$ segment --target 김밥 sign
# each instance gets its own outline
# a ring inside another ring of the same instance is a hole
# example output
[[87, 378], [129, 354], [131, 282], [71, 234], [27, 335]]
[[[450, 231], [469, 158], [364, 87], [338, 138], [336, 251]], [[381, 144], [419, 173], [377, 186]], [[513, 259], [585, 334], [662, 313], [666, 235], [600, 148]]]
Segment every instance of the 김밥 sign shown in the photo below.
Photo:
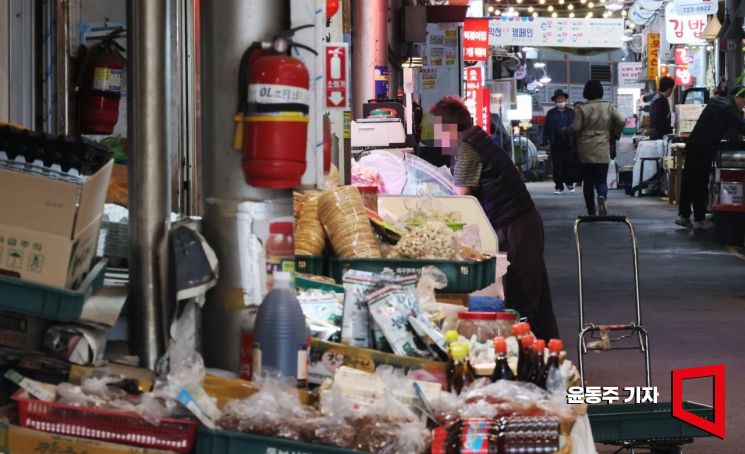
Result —
[[668, 3], [665, 9], [665, 29], [667, 41], [672, 44], [685, 44], [696, 45], [705, 44], [706, 41], [701, 37], [703, 30], [707, 22], [707, 18], [705, 14], [701, 15], [691, 15], [681, 16], [676, 13], [676, 9], [674, 3]]
[[489, 20], [480, 18], [466, 18], [464, 22], [463, 33], [463, 57], [465, 61], [487, 61], [489, 53], [488, 49], [489, 43]]
[[688, 47], [684, 46], [676, 46], [675, 51], [675, 86], [691, 86], [694, 82], [694, 78], [690, 71], [690, 64], [692, 60], [691, 56], [690, 56]]
[[503, 17], [491, 19], [489, 25], [489, 44], [495, 46], [530, 46], [553, 47], [591, 48], [623, 48], [624, 24], [623, 19], [598, 19], [511, 17]]

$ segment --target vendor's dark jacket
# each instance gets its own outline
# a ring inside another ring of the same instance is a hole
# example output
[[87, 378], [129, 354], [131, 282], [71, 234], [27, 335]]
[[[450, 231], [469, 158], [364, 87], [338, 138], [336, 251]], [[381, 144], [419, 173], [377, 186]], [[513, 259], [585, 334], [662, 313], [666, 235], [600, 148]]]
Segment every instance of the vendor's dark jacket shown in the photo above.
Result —
[[471, 145], [479, 155], [482, 165], [479, 188], [472, 188], [495, 230], [505, 225], [535, 207], [531, 197], [516, 167], [508, 154], [500, 147], [479, 127], [475, 126], [465, 137], [465, 142]]
[[713, 158], [721, 140], [724, 138], [729, 129], [733, 129], [740, 134], [745, 134], [745, 119], [743, 119], [742, 112], [736, 105], [733, 99], [729, 96], [713, 97], [702, 112], [687, 141], [686, 152], [693, 152], [702, 153], [711, 158]]
[[650, 139], [655, 140], [661, 139], [666, 135], [671, 133], [672, 131], [669, 102], [666, 97], [659, 92], [657, 92], [652, 99], [650, 107], [651, 124]]

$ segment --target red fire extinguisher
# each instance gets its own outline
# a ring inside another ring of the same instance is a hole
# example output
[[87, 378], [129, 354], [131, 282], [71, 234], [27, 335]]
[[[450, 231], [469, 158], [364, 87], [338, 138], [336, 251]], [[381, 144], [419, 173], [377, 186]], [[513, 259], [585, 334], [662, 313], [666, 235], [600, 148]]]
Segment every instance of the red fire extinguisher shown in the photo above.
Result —
[[291, 42], [291, 38], [296, 30], [313, 26], [307, 25], [284, 32], [271, 43], [253, 43], [243, 56], [239, 72], [239, 113], [235, 118], [237, 123], [235, 147], [243, 150], [243, 168], [247, 183], [255, 187], [273, 189], [289, 189], [298, 186], [307, 167], [306, 156], [309, 104], [309, 73], [302, 61], [287, 54], [291, 46], [301, 47], [315, 53], [311, 48]]
[[106, 36], [101, 42], [90, 49], [85, 57], [76, 89], [79, 96], [79, 112], [80, 130], [82, 134], [111, 134], [118, 120], [123, 78], [126, 64], [126, 60], [120, 51], [125, 50], [114, 41], [125, 30], [119, 29]]

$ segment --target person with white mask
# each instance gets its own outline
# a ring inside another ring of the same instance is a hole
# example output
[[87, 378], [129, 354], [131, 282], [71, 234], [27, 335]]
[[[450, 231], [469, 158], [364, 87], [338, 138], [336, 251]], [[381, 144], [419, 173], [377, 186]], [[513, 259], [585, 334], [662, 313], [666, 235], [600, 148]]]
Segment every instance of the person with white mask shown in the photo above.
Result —
[[552, 172], [555, 185], [554, 194], [563, 194], [566, 186], [570, 192], [574, 192], [574, 182], [580, 180], [578, 172], [574, 172], [572, 161], [576, 161], [576, 150], [573, 143], [572, 137], [564, 137], [560, 134], [561, 130], [570, 126], [575, 119], [575, 112], [567, 103], [569, 95], [561, 89], [556, 89], [551, 99], [556, 105], [547, 112], [543, 134], [543, 146], [549, 145], [553, 168]]

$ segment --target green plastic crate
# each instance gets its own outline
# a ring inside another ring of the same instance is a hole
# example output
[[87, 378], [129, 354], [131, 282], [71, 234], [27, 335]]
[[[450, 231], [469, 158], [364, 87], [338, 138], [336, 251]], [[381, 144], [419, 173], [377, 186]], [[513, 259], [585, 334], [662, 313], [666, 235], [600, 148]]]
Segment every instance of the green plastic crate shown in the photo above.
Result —
[[[388, 267], [398, 274], [407, 274], [416, 273], [426, 266], [434, 266], [441, 270], [448, 278], [448, 286], [440, 291], [447, 293], [470, 293], [482, 289], [495, 282], [496, 263], [494, 258], [482, 261], [419, 260], [415, 259], [366, 259], [344, 258], [330, 258], [329, 263], [329, 275], [338, 282], [342, 282], [343, 274], [350, 269], [373, 272], [381, 272]], [[494, 263], [494, 273], [489, 274], [487, 270], [491, 265], [490, 261]]]
[[227, 431], [212, 430], [201, 427], [198, 433], [195, 454], [275, 454], [282, 452], [297, 454], [353, 454], [361, 452], [322, 445], [303, 443], [286, 439], [268, 437], [250, 434]]
[[[712, 436], [710, 434], [672, 416], [672, 404], [668, 402], [663, 403], [588, 405], [588, 414], [594, 439], [597, 442], [613, 443], [614, 442], [665, 439], [682, 439], [696, 437]], [[700, 417], [713, 421], [714, 417], [714, 408], [705, 405], [686, 401], [682, 404], [684, 409]]]
[[322, 256], [315, 256], [295, 255], [295, 271], [298, 273], [320, 276], [324, 276], [328, 275], [328, 267], [327, 258]]
[[75, 321], [80, 316], [85, 301], [103, 286], [107, 259], [100, 259], [92, 268], [77, 290], [70, 290], [47, 286], [22, 280], [17, 278], [0, 276], [0, 309], [54, 321], [67, 322]]

